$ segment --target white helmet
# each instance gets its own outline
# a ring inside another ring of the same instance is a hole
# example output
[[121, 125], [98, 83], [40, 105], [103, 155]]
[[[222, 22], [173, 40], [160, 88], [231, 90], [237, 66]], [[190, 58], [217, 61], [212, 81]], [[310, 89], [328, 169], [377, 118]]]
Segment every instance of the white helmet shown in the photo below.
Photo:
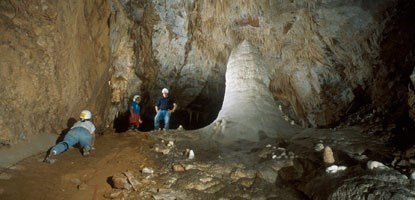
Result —
[[83, 110], [80, 115], [80, 119], [83, 120], [88, 120], [92, 118], [92, 113], [88, 110]]
[[133, 100], [134, 101], [136, 101], [137, 98], [140, 98], [140, 95], [134, 95]]
[[163, 88], [162, 91], [163, 94], [168, 93], [169, 93], [168, 89], [167, 88]]

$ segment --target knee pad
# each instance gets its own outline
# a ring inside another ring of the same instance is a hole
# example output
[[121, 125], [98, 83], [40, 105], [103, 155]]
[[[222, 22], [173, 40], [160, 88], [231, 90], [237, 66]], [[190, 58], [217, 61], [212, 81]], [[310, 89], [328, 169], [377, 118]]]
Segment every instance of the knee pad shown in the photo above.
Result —
[[68, 150], [69, 149], [69, 145], [65, 142], [63, 142], [63, 143], [66, 148], [65, 150]]

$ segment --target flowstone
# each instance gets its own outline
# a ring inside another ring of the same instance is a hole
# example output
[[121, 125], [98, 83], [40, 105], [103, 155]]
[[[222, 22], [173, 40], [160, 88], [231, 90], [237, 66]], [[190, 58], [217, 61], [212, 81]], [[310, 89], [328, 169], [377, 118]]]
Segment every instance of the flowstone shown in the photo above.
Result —
[[208, 126], [203, 129], [211, 134], [213, 138], [225, 143], [240, 140], [258, 141], [262, 138], [267, 137], [275, 137], [285, 135], [292, 135], [299, 128], [295, 125], [291, 125], [284, 119], [275, 102], [269, 89], [269, 79], [266, 66], [258, 49], [249, 42], [245, 40], [232, 51], [227, 65], [226, 78], [226, 86], [224, 100], [222, 107], [216, 120]]

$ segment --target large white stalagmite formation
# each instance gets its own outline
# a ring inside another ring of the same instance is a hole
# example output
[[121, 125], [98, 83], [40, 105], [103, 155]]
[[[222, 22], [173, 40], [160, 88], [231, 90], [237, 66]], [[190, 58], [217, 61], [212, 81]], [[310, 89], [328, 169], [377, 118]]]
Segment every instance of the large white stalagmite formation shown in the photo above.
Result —
[[293, 134], [299, 127], [290, 125], [282, 116], [269, 90], [269, 79], [266, 66], [257, 48], [247, 41], [244, 41], [233, 50], [227, 63], [226, 78], [226, 86], [224, 100], [222, 107], [218, 115], [217, 120], [202, 130], [210, 132], [213, 138], [225, 142], [230, 142], [243, 139], [253, 141], [259, 141], [262, 136], [275, 137]]

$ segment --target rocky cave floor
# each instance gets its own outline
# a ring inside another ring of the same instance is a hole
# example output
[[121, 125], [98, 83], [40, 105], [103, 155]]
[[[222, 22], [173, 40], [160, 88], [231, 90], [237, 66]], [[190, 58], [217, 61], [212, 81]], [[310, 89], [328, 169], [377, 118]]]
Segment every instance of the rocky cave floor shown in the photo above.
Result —
[[[372, 134], [364, 133], [357, 126], [340, 130], [306, 129], [290, 138], [270, 138], [264, 137], [258, 142], [240, 141], [226, 146], [204, 137], [196, 131], [174, 130], [167, 132], [140, 132], [128, 131], [120, 134], [109, 130], [97, 136], [96, 148], [89, 157], [82, 157], [78, 148], [73, 148], [57, 157], [57, 161], [53, 164], [43, 163], [45, 153], [40, 153], [15, 164], [11, 167], [0, 171], [0, 199], [360, 199], [402, 199], [415, 198], [415, 183], [410, 177], [412, 159], [396, 159], [398, 152], [392, 146], [386, 145], [382, 137], [376, 137]], [[330, 146], [333, 152], [336, 167], [332, 167], [330, 172], [326, 171], [330, 165], [323, 162], [323, 146]], [[387, 166], [373, 164], [367, 169], [368, 160], [379, 161]], [[415, 150], [411, 147], [406, 153], [407, 157], [414, 156], [409, 154]], [[190, 160], [191, 155], [190, 150], [194, 152], [194, 158]]]

